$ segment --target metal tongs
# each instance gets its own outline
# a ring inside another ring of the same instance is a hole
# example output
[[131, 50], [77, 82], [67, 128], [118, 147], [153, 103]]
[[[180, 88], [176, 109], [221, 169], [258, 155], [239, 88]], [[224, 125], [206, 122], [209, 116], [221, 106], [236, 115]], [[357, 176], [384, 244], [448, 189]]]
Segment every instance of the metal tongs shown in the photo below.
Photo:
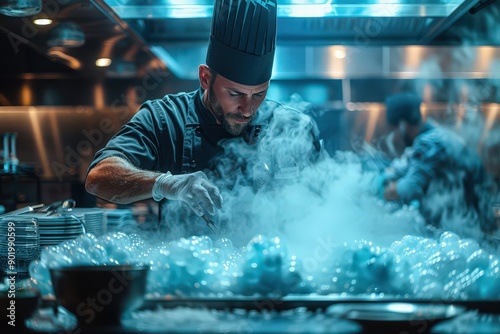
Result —
[[44, 208], [40, 211], [45, 213], [45, 216], [61, 215], [69, 217], [75, 220], [81, 224], [83, 234], [87, 233], [86, 225], [84, 221], [72, 213], [72, 209], [76, 207], [76, 202], [73, 198], [69, 198], [62, 201], [55, 202]]
[[62, 201], [54, 202], [47, 207], [40, 211], [46, 213], [45, 216], [50, 216], [61, 213], [66, 214], [72, 210], [76, 205], [76, 201], [70, 198], [69, 198]]
[[210, 217], [205, 214], [204, 213], [201, 217], [204, 219], [207, 225], [212, 232], [216, 234], [220, 235], [222, 234], [218, 227], [216, 226], [214, 222]]

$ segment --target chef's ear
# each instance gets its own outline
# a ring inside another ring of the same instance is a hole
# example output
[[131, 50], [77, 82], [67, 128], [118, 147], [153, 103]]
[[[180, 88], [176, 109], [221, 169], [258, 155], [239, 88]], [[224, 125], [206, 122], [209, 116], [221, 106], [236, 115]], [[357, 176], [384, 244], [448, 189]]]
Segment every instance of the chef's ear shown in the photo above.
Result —
[[207, 65], [201, 64], [199, 67], [199, 78], [201, 86], [204, 90], [207, 90], [209, 88], [211, 81], [211, 73], [210, 69]]

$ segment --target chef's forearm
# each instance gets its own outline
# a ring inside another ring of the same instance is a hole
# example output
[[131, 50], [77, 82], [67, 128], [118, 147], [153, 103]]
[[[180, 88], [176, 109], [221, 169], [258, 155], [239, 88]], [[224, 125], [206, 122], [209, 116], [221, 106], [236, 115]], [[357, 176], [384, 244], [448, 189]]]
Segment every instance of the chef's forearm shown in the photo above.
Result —
[[88, 192], [96, 196], [111, 202], [119, 204], [128, 204], [136, 201], [145, 200], [151, 198], [152, 188], [156, 178], [161, 173], [141, 170], [132, 165], [127, 161], [118, 157], [110, 157], [102, 161], [89, 171], [85, 183], [85, 187]]

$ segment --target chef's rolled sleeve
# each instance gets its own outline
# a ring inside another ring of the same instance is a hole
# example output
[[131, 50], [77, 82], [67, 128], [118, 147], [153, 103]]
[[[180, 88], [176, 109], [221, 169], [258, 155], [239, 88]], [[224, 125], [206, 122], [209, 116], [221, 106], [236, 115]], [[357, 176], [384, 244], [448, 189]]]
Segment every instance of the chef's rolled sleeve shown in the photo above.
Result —
[[158, 138], [161, 131], [158, 127], [159, 122], [155, 119], [156, 115], [149, 109], [142, 109], [108, 141], [107, 145], [95, 154], [94, 159], [89, 167], [89, 171], [100, 162], [110, 157], [119, 157], [129, 162], [133, 165], [139, 168], [149, 170], [159, 170], [158, 159], [160, 155], [158, 151]]

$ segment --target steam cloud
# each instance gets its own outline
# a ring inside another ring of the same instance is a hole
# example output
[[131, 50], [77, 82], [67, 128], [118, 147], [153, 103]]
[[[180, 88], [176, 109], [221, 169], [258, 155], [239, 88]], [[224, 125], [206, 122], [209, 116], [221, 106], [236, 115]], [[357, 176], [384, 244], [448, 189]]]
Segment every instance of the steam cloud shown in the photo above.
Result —
[[[377, 173], [364, 170], [362, 159], [352, 152], [338, 152], [332, 157], [318, 154], [312, 139], [313, 128], [308, 117], [290, 110], [291, 107], [305, 108], [300, 104], [289, 104], [285, 107], [277, 107], [268, 128], [260, 138], [257, 151], [240, 139], [224, 142], [225, 154], [218, 161], [218, 170], [208, 175], [218, 186], [224, 198], [223, 209], [215, 215], [216, 224], [223, 230], [223, 237], [230, 238], [236, 247], [244, 247], [252, 237], [259, 234], [271, 237], [278, 236], [284, 241], [289, 253], [305, 259], [311, 259], [309, 270], [314, 271], [324, 259], [316, 254], [328, 254], [334, 256], [339, 247], [354, 241], [369, 241], [381, 247], [389, 247], [395, 240], [399, 240], [406, 235], [423, 234], [424, 222], [417, 210], [386, 203], [372, 195], [372, 185]], [[172, 239], [192, 234], [211, 235], [202, 220], [189, 213], [187, 208], [176, 202], [170, 202], [177, 208], [168, 210], [176, 216], [169, 215], [169, 230], [163, 238]], [[263, 161], [268, 165], [273, 176], [269, 183], [260, 191], [255, 192], [252, 187], [253, 165]]]
[[[283, 239], [291, 252], [302, 258], [317, 258], [318, 250], [333, 254], [337, 246], [359, 240], [368, 240], [381, 247], [388, 247], [395, 241], [407, 235], [421, 235], [427, 232], [424, 220], [419, 211], [410, 207], [384, 202], [373, 195], [373, 181], [378, 174], [377, 168], [388, 162], [384, 153], [369, 146], [372, 151], [368, 157], [347, 151], [339, 151], [330, 157], [320, 157], [318, 163], [311, 137], [312, 130], [306, 118], [283, 107], [278, 107], [267, 131], [260, 137], [258, 151], [241, 138], [224, 142], [225, 154], [217, 160], [215, 172], [207, 172], [209, 179], [216, 183], [224, 198], [224, 208], [213, 217], [223, 232], [223, 237], [230, 238], [235, 246], [243, 247], [254, 235], [278, 236]], [[453, 80], [450, 87], [443, 79], [416, 81], [415, 91], [423, 96], [425, 87], [429, 83], [437, 89], [445, 87], [449, 104], [447, 116], [442, 125], [457, 133], [475, 152], [481, 147], [490, 149], [498, 144], [493, 137], [484, 138], [480, 135], [485, 127], [485, 120], [476, 105], [496, 94], [498, 82], [494, 80]], [[446, 212], [446, 224], [444, 228], [466, 238], [480, 239], [483, 235], [477, 223], [477, 216], [464, 209], [463, 188], [458, 187], [437, 194], [427, 200], [438, 213], [445, 205], [452, 204], [455, 210]], [[170, 240], [189, 235], [211, 235], [205, 223], [180, 203], [172, 202], [169, 212], [168, 232], [160, 238]], [[252, 188], [253, 168], [258, 162], [264, 162], [274, 175], [265, 188], [257, 192]], [[450, 55], [456, 68], [473, 60], [467, 48], [451, 48], [458, 53]], [[438, 73], [442, 65], [439, 59], [430, 59], [419, 68], [421, 72]], [[485, 189], [481, 203], [483, 210], [489, 210], [492, 200], [490, 190]], [[292, 99], [287, 106], [303, 111], [310, 106], [303, 101]], [[451, 106], [459, 102], [466, 102], [464, 110], [454, 110]], [[280, 170], [286, 172], [287, 177], [275, 177]], [[498, 16], [499, 12], [495, 9], [488, 16]], [[461, 34], [465, 40], [468, 34]]]

